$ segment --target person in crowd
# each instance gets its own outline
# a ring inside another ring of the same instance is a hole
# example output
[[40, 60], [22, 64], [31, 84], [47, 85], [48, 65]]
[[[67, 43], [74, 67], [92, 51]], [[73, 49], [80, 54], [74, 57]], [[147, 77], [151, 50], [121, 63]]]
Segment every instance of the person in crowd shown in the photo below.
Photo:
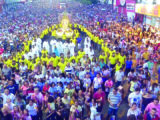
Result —
[[[159, 116], [159, 101], [158, 99], [160, 91], [159, 87], [160, 77], [160, 43], [159, 30], [155, 27], [147, 25], [143, 25], [133, 20], [134, 25], [127, 20], [127, 16], [120, 14], [115, 10], [112, 10], [110, 5], [106, 4], [97, 4], [83, 5], [76, 1], [78, 5], [74, 4], [67, 6], [67, 13], [63, 14], [71, 21], [68, 26], [69, 28], [64, 32], [59, 23], [59, 19], [64, 9], [46, 6], [43, 2], [43, 8], [41, 2], [35, 4], [32, 2], [27, 2], [27, 4], [17, 4], [10, 7], [5, 3], [4, 11], [0, 12], [0, 107], [2, 107], [0, 118], [9, 120], [16, 119], [14, 118], [29, 120], [53, 119], [57, 120], [70, 120], [75, 119], [80, 120], [89, 118], [98, 120], [112, 118], [121, 119], [121, 115], [117, 115], [117, 112], [120, 108], [120, 112], [128, 111], [128, 117], [124, 119], [138, 119], [144, 115], [144, 119], [157, 119]], [[128, 98], [130, 108], [121, 106], [121, 101], [127, 106], [126, 98]], [[108, 109], [108, 114], [107, 118], [102, 118], [105, 117], [102, 111]], [[65, 33], [62, 37], [57, 37], [57, 31]], [[74, 32], [71, 38], [67, 37], [68, 32]], [[139, 114], [139, 109], [141, 109], [143, 115]], [[109, 102], [109, 107], [107, 106]]]
[[109, 119], [113, 114], [117, 120], [117, 115], [118, 109], [121, 103], [122, 99], [121, 94], [120, 96], [120, 92], [119, 94], [118, 91], [116, 87], [114, 87], [112, 92], [109, 93], [108, 98], [109, 106], [107, 119]]
[[160, 115], [158, 113], [160, 112], [160, 108], [159, 99], [157, 98], [155, 98], [154, 101], [148, 104], [145, 109], [145, 113], [149, 112], [153, 109], [152, 108], [156, 109], [156, 113], [160, 118]]
[[27, 109], [30, 116], [31, 116], [32, 120], [37, 120], [38, 116], [38, 109], [37, 104], [33, 101], [35, 100], [31, 100], [30, 98], [29, 103], [30, 104], [26, 105], [26, 109]]
[[140, 107], [141, 109], [142, 103], [142, 95], [140, 93], [140, 89], [138, 88], [136, 88], [135, 92], [130, 93], [128, 97], [128, 100], [129, 106], [132, 106], [133, 103], [136, 103], [138, 107]]
[[127, 113], [127, 117], [129, 117], [131, 115], [135, 115], [137, 119], [137, 115], [138, 117], [141, 113], [141, 110], [138, 108], [136, 103], [133, 103], [131, 108], [129, 109]]
[[144, 120], [159, 120], [160, 119], [157, 114], [157, 110], [154, 108], [152, 108], [150, 112], [145, 115]]

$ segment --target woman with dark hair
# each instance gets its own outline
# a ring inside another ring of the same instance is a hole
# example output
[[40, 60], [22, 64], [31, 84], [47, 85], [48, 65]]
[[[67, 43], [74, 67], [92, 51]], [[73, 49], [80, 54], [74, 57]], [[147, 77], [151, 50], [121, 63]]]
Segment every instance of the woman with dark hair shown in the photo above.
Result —
[[47, 107], [45, 111], [47, 114], [47, 115], [46, 119], [49, 120], [52, 118], [52, 120], [55, 120], [56, 117], [55, 108], [54, 98], [51, 96], [49, 96], [48, 101]]
[[35, 100], [30, 99], [29, 102], [29, 103], [26, 107], [27, 111], [28, 109], [29, 114], [32, 118], [32, 120], [37, 120], [38, 116], [38, 109], [37, 104], [33, 101]]
[[2, 114], [1, 119], [4, 120], [13, 120], [12, 114], [9, 112], [11, 112], [7, 106], [4, 106], [2, 109]]
[[131, 114], [127, 119], [128, 120], [137, 120], [135, 115]]
[[142, 96], [142, 109], [141, 107], [142, 113], [143, 113], [147, 105], [153, 101], [153, 96], [149, 90], [145, 95]]

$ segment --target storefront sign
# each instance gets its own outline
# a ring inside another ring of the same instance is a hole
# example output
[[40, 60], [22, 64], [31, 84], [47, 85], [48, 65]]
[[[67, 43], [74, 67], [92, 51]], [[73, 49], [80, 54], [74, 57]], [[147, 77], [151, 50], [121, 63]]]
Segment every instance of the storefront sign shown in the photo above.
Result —
[[126, 10], [133, 11], [135, 10], [135, 4], [133, 3], [127, 3], [126, 6]]
[[136, 4], [136, 5], [135, 9], [136, 13], [147, 15], [149, 16], [160, 17], [160, 5], [156, 5], [146, 4]]

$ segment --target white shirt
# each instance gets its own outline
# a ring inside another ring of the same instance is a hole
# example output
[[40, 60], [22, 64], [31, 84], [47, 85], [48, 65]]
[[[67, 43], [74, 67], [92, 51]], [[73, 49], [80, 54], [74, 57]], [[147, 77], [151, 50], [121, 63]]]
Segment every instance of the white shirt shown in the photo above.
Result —
[[84, 78], [83, 81], [83, 87], [86, 88], [86, 87], [90, 87], [91, 83], [91, 79], [89, 78]]
[[5, 105], [8, 98], [9, 99], [10, 99], [12, 103], [13, 103], [13, 102], [15, 98], [14, 94], [10, 93], [11, 94], [7, 95], [4, 93], [2, 93], [1, 96], [3, 99], [3, 105]]
[[91, 114], [90, 115], [90, 119], [93, 120], [101, 120], [101, 117], [100, 115], [101, 114], [97, 115], [98, 113], [96, 107], [98, 106], [94, 106], [90, 107]]
[[16, 104], [13, 104], [12, 102], [8, 104], [7, 103], [3, 106], [7, 106], [9, 109], [10, 110], [12, 111], [15, 105]]
[[51, 40], [50, 45], [51, 43], [52, 49], [53, 52], [54, 50], [54, 49], [56, 46], [56, 40]]
[[130, 101], [131, 104], [136, 103], [139, 105], [141, 100], [142, 100], [142, 96], [139, 92], [139, 94], [136, 94], [136, 92], [134, 92], [130, 93], [130, 95], [128, 97]]
[[148, 63], [147, 62], [143, 64], [143, 69], [148, 68]]
[[100, 87], [102, 86], [100, 85], [104, 82], [103, 81], [101, 77], [99, 78], [95, 77], [94, 80], [94, 88], [96, 88], [96, 89]]
[[85, 71], [81, 71], [80, 70], [79, 75], [80, 80], [83, 80], [85, 76], [86, 72]]
[[115, 74], [115, 80], [118, 81], [122, 81], [124, 76], [124, 72], [122, 71], [123, 72], [117, 71]]
[[25, 72], [27, 70], [27, 66], [26, 65], [22, 66], [22, 64], [20, 67], [20, 71]]
[[53, 78], [49, 79], [49, 82], [50, 84], [54, 82], [55, 83], [57, 83], [57, 78], [55, 77], [51, 77]]
[[92, 49], [93, 50], [90, 49], [88, 56], [89, 54], [89, 58], [93, 58], [94, 54], [94, 50]]
[[43, 44], [43, 48], [46, 48], [47, 51], [50, 51], [50, 47], [48, 43], [48, 42], [45, 41]]
[[72, 57], [74, 54], [75, 44], [74, 43], [70, 43], [69, 46], [71, 54]]
[[136, 117], [141, 114], [141, 110], [138, 108], [135, 110], [133, 110], [130, 108], [127, 113], [127, 117], [131, 115], [135, 115]]
[[37, 44], [39, 44], [39, 46], [42, 42], [43, 41], [39, 38], [37, 38], [37, 42], [36, 40]]
[[26, 107], [27, 111], [28, 109], [29, 115], [34, 116], [38, 115], [37, 114], [37, 107], [36, 103], [32, 103], [34, 104], [31, 106], [28, 104]]

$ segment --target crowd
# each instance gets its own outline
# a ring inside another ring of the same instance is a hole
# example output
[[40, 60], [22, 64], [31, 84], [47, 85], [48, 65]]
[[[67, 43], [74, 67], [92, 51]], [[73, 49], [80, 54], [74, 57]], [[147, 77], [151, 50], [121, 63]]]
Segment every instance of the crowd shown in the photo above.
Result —
[[[121, 108], [122, 110], [127, 109], [126, 119], [131, 120], [160, 120], [160, 101], [159, 103], [160, 90], [159, 86], [160, 80], [160, 36], [156, 28], [138, 23], [129, 23], [126, 17], [112, 10], [110, 6], [104, 5], [84, 5], [77, 8], [67, 8], [68, 12], [72, 14], [72, 28], [75, 28], [79, 31], [80, 35], [72, 39], [74, 44], [66, 42], [62, 43], [57, 39], [53, 39], [54, 35], [54, 26], [59, 23], [58, 19], [58, 15], [62, 10], [46, 8], [30, 5], [23, 5], [12, 11], [8, 10], [0, 13], [0, 60], [0, 100], [1, 106], [0, 119], [5, 120], [83, 120], [88, 119], [93, 120], [114, 119], [119, 120], [118, 110], [122, 104], [127, 104], [128, 108]], [[104, 107], [107, 107], [107, 112], [103, 112]], [[51, 42], [49, 40], [51, 36]]]

